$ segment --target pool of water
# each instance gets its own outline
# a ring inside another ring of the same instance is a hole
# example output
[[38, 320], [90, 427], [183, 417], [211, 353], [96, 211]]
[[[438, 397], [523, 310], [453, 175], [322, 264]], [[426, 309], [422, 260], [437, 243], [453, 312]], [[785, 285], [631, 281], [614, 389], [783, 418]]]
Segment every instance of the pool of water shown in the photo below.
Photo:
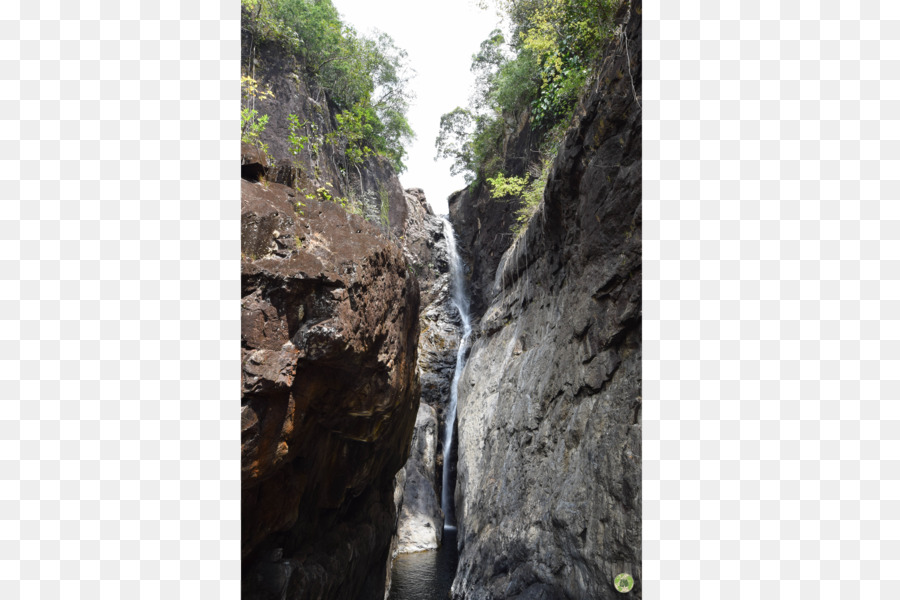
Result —
[[443, 600], [448, 598], [458, 561], [456, 529], [444, 529], [442, 546], [437, 550], [408, 554], [400, 554], [395, 558], [392, 568], [392, 581], [389, 600]]

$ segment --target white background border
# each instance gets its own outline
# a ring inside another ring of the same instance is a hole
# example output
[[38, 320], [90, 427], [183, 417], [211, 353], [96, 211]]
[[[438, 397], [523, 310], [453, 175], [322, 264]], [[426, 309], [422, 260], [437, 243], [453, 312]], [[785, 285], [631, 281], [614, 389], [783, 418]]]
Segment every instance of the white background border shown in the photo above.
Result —
[[[644, 593], [646, 598], [900, 598], [898, 362], [900, 301], [898, 249], [900, 10], [895, 3], [721, 3], [710, 0], [644, 4]], [[238, 598], [240, 565], [239, 374], [239, 184], [238, 180], [239, 2], [210, 3], [24, 2], [5, 4], [0, 27], [0, 278], [0, 480], [0, 598]]]

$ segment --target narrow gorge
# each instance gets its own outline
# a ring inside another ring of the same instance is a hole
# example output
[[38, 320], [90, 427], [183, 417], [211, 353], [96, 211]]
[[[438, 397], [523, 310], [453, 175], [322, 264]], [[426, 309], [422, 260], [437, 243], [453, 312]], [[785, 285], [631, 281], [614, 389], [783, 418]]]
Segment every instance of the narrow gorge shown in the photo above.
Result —
[[[591, 67], [578, 63], [577, 88], [554, 126], [538, 99], [499, 122], [492, 153], [482, 156], [469, 186], [449, 196], [449, 215], [437, 215], [426, 196], [428, 181], [404, 189], [398, 177], [405, 157], [382, 106], [375, 100], [376, 82], [353, 96], [342, 63], [353, 48], [377, 49], [385, 71], [392, 45], [381, 38], [369, 43], [335, 20], [342, 37], [327, 41], [328, 28], [310, 26], [314, 19], [339, 17], [328, 0], [246, 0], [242, 3], [241, 290], [242, 599], [249, 600], [433, 600], [553, 600], [641, 598], [641, 1], [601, 2], [550, 1], [567, 20], [583, 5], [604, 24]], [[501, 74], [508, 59], [494, 53]], [[326, 43], [347, 44], [330, 55]]]

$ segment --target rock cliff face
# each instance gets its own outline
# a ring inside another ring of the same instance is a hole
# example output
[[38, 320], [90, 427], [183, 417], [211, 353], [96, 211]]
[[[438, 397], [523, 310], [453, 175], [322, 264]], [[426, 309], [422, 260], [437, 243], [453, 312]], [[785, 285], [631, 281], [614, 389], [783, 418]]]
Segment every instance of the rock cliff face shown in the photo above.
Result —
[[[371, 222], [384, 224], [394, 236], [399, 238], [408, 219], [409, 202], [388, 159], [376, 156], [366, 157], [360, 165], [348, 165], [340, 147], [326, 142], [328, 135], [336, 130], [335, 110], [327, 95], [294, 56], [274, 42], [255, 39], [245, 29], [242, 34], [242, 67], [258, 81], [261, 88], [271, 91], [274, 97], [257, 101], [255, 105], [261, 115], [268, 115], [268, 123], [259, 140], [267, 146], [272, 162], [266, 173], [269, 180], [297, 189], [300, 201], [306, 202], [306, 195], [311, 194], [322, 200], [319, 189], [327, 191], [329, 195], [359, 201], [365, 215]], [[288, 115], [296, 115], [302, 126], [298, 134], [310, 138], [298, 156], [291, 156], [287, 140], [289, 135]]]
[[[255, 77], [276, 96], [259, 104], [260, 113], [269, 115], [269, 125], [262, 136], [270, 156], [249, 145], [242, 146], [243, 362], [243, 598], [247, 599], [289, 598], [381, 598], [392, 553], [437, 547], [441, 536], [440, 486], [442, 426], [458, 338], [456, 318], [448, 301], [449, 271], [443, 221], [434, 215], [421, 188], [403, 190], [388, 161], [373, 156], [351, 169], [343, 169], [343, 157], [328, 145], [309, 146], [296, 158], [287, 153], [287, 114], [294, 114], [322, 137], [335, 128], [327, 98], [277, 46], [256, 43], [252, 60]], [[358, 201], [363, 215], [352, 215], [333, 202], [319, 202], [319, 189]], [[426, 404], [416, 420], [420, 395]]]
[[403, 492], [402, 509], [398, 524], [398, 553], [416, 552], [438, 548], [442, 538], [443, 517], [436, 485], [440, 471], [436, 469], [439, 444], [439, 432], [437, 416], [434, 408], [424, 403], [420, 403], [409, 458], [403, 470]]
[[[492, 198], [487, 185], [480, 181], [474, 187], [461, 190], [451, 195], [448, 200], [450, 216], [459, 241], [458, 249], [468, 270], [468, 284], [472, 313], [475, 317], [483, 314], [491, 295], [494, 276], [503, 254], [515, 239], [511, 230], [516, 221], [515, 214], [520, 204], [516, 201], [499, 201]], [[504, 137], [502, 155], [500, 159], [502, 172], [508, 175], [523, 176], [540, 156], [540, 131], [532, 130], [529, 120], [530, 114], [525, 111], [514, 129]]]
[[[637, 582], [628, 597], [641, 599], [641, 107], [641, 2], [637, 0], [622, 11], [623, 29], [607, 47], [601, 69], [580, 107], [552, 169], [543, 204], [524, 235], [503, 254], [485, 298], [486, 308], [459, 387], [459, 458], [456, 500], [461, 558], [452, 592], [455, 599], [610, 599], [622, 597], [612, 584], [617, 573], [629, 572]], [[455, 216], [472, 211], [465, 205], [456, 208]]]
[[[270, 119], [260, 141], [268, 145], [268, 157], [257, 148], [242, 145], [242, 596], [244, 600], [383, 599], [407, 474], [402, 468], [409, 453], [420, 399], [418, 345], [420, 304], [419, 279], [427, 302], [440, 293], [440, 265], [420, 257], [437, 242], [422, 190], [404, 192], [388, 161], [373, 156], [349, 168], [339, 148], [319, 142], [336, 126], [330, 101], [294, 58], [274, 44], [250, 39], [246, 33], [242, 38], [242, 63], [275, 99], [259, 101], [256, 108]], [[297, 115], [311, 141], [297, 157], [288, 155], [288, 114]], [[319, 201], [331, 197], [354, 201], [355, 215], [337, 202]]]
[[419, 292], [400, 249], [385, 238], [377, 227], [329, 202], [307, 201], [303, 216], [294, 212], [295, 192], [283, 185], [242, 181], [242, 513], [243, 595], [244, 599], [382, 598], [392, 536], [398, 513], [393, 501], [394, 477], [407, 458], [418, 405], [419, 387], [416, 375]]

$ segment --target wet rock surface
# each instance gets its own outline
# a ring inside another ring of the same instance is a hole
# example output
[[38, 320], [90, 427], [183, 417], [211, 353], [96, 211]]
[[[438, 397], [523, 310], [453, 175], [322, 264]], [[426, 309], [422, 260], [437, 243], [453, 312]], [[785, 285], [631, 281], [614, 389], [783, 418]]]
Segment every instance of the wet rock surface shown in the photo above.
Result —
[[246, 600], [334, 598], [382, 599], [398, 512], [394, 496], [395, 476], [407, 459], [421, 392], [416, 374], [419, 303], [419, 290], [400, 249], [378, 227], [330, 202], [307, 201], [302, 216], [295, 211], [296, 192], [286, 186], [242, 180], [242, 408], [242, 597]]
[[414, 552], [437, 547], [441, 540], [443, 520], [441, 508], [441, 477], [443, 466], [443, 441], [441, 437], [444, 429], [457, 348], [460, 340], [459, 317], [450, 300], [449, 258], [443, 220], [434, 215], [422, 189], [415, 188], [405, 190], [409, 208], [404, 230], [404, 251], [421, 285], [422, 307], [420, 314], [420, 333], [418, 343], [418, 371], [421, 384], [421, 405], [409, 458], [405, 468], [406, 478], [403, 505], [398, 532], [398, 553]]
[[459, 388], [459, 457], [456, 502], [461, 556], [451, 595], [457, 600], [623, 598], [612, 584], [617, 573], [628, 572], [636, 579], [630, 598], [641, 598], [641, 112], [638, 101], [641, 90], [641, 2], [637, 1], [620, 15], [628, 21], [606, 50], [604, 63], [590, 93], [584, 99], [551, 172], [544, 204], [524, 235], [503, 254], [492, 281], [490, 294]]
[[427, 404], [420, 403], [409, 458], [404, 468], [405, 477], [402, 506], [398, 527], [398, 553], [417, 552], [436, 548], [440, 545], [443, 529], [443, 515], [440, 509], [439, 495], [436, 490], [435, 484], [439, 476], [436, 466], [439, 444], [439, 433], [437, 416], [435, 410]]

